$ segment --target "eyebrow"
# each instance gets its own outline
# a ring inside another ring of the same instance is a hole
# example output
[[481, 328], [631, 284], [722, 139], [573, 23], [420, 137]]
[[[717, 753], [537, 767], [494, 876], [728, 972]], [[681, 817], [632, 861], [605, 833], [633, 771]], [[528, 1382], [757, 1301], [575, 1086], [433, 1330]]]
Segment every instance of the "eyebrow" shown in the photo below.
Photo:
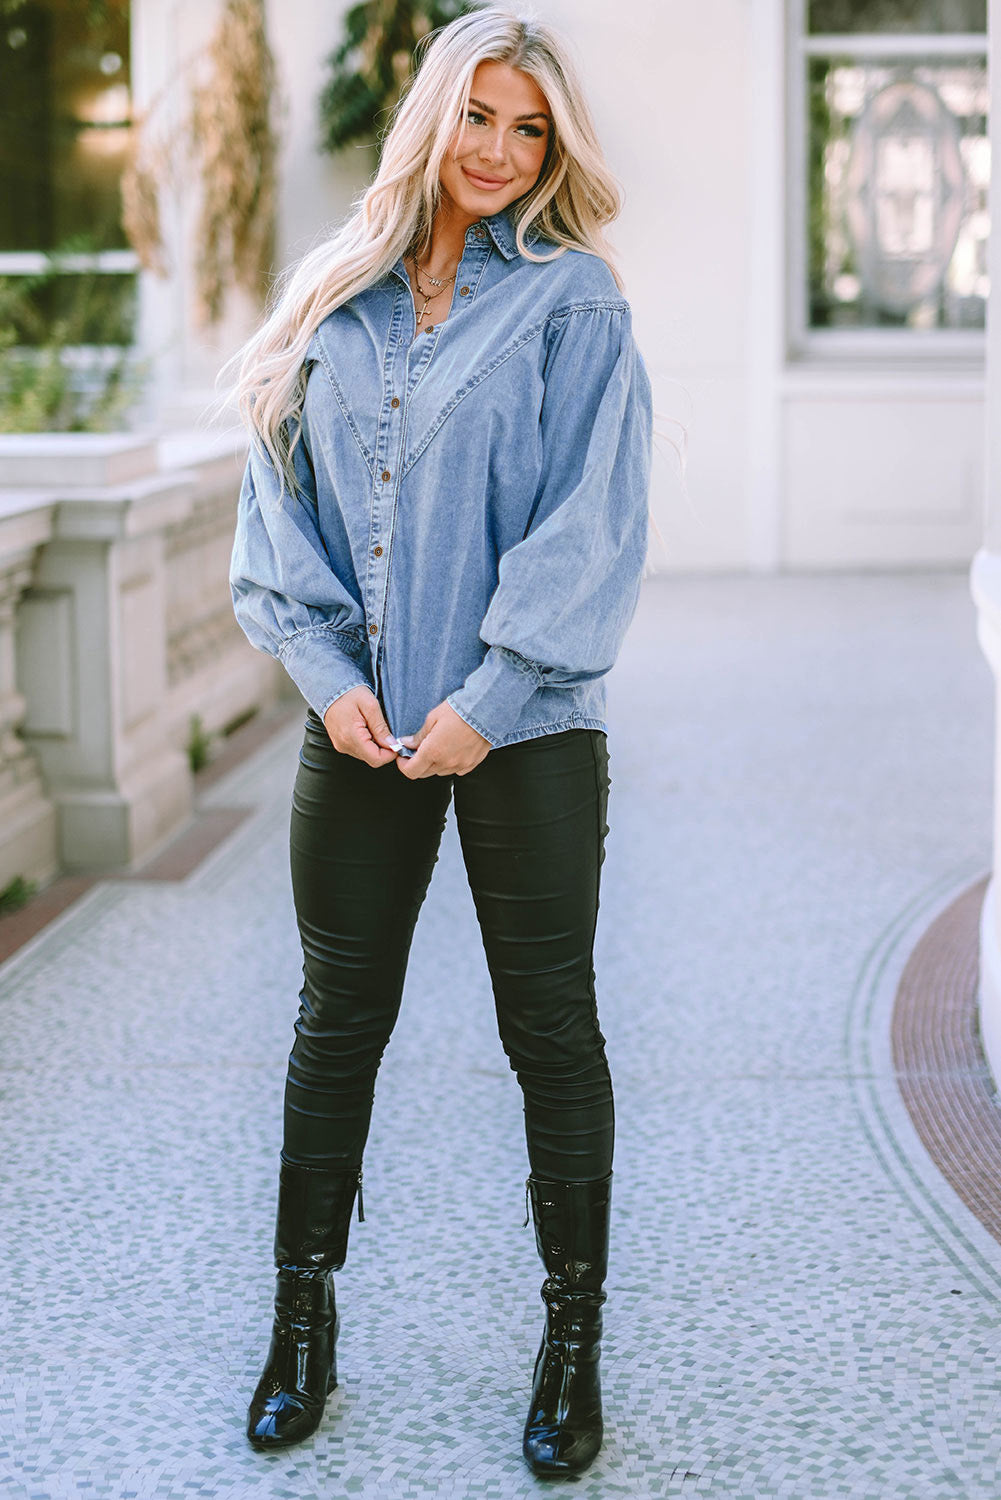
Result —
[[[549, 115], [544, 111], [538, 111], [533, 113], [520, 115], [515, 117], [516, 123], [539, 118], [550, 119]], [[491, 106], [477, 99], [470, 97], [469, 103], [475, 105], [484, 112], [490, 115], [496, 115], [496, 110]]]

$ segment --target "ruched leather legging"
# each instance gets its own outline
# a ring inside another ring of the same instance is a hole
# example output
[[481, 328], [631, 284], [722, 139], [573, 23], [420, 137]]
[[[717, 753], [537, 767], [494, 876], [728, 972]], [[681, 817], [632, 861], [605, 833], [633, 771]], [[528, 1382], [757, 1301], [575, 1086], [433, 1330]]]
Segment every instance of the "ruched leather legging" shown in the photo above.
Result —
[[285, 1087], [283, 1158], [302, 1165], [360, 1168], [369, 1128], [376, 1074], [398, 1015], [413, 932], [436, 860], [451, 799], [492, 983], [501, 1042], [523, 1091], [529, 1163], [536, 1176], [561, 1180], [599, 1179], [611, 1169], [614, 1125], [612, 1087], [596, 1010], [593, 955], [609, 785], [606, 737], [599, 729], [569, 729], [493, 749], [469, 774], [407, 780], [392, 762], [376, 769], [333, 748], [319, 718], [310, 710], [294, 789], [290, 844], [293, 892], [304, 957], [304, 981]]

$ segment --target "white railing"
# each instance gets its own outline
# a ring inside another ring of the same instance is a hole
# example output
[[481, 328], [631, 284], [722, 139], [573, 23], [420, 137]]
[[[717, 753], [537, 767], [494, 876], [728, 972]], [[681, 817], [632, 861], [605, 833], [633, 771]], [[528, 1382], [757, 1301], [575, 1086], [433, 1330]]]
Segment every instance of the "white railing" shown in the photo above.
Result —
[[274, 700], [285, 686], [278, 665], [250, 648], [232, 618], [226, 571], [243, 457], [238, 439], [214, 436], [161, 443], [135, 435], [0, 436], [0, 890], [17, 877], [44, 881], [60, 869], [111, 869], [131, 866], [186, 822], [192, 811], [193, 778], [186, 750], [193, 714], [209, 733]]

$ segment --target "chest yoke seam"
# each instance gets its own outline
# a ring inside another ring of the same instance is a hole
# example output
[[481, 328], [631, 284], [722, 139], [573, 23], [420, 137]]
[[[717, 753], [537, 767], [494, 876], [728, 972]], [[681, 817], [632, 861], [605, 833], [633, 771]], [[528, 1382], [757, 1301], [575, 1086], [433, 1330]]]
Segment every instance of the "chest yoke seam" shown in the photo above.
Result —
[[317, 339], [316, 344], [318, 358], [336, 401], [362, 455], [370, 474], [374, 476], [374, 457], [367, 448], [334, 373], [330, 365], [322, 342]]
[[538, 337], [551, 322], [565, 319], [573, 313], [600, 310], [627, 312], [630, 304], [622, 299], [592, 299], [587, 301], [566, 304], [550, 310], [546, 316], [525, 330], [510, 344], [459, 387], [443, 408], [415, 449], [405, 460], [401, 472], [401, 478], [406, 476], [434, 438], [446, 419], [457, 407], [465, 397], [528, 343]]

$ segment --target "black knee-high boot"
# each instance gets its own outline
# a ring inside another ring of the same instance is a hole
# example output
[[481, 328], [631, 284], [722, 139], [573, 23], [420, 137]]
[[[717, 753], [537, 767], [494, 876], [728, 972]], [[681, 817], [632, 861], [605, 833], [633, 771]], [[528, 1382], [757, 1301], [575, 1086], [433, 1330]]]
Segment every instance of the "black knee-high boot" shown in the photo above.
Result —
[[[273, 1329], [266, 1364], [248, 1409], [247, 1439], [257, 1448], [281, 1447], [301, 1441], [315, 1430], [322, 1418], [326, 1397], [336, 1386], [336, 1339], [339, 1320], [335, 1302], [333, 1272], [341, 1269], [345, 1259], [350, 1219], [361, 1181], [361, 1170], [336, 1170], [295, 1165], [281, 1159], [274, 1258], [278, 1268]], [[359, 1196], [359, 1218], [364, 1217]]]
[[546, 1308], [546, 1323], [535, 1368], [530, 1409], [524, 1433], [523, 1453], [537, 1475], [578, 1473], [587, 1468], [600, 1449], [603, 1433], [599, 1363], [603, 1305], [607, 1297], [603, 1287], [607, 1270], [611, 1173], [599, 1181], [563, 1182], [528, 1177], [538, 1251], [548, 1274], [541, 1291]]

